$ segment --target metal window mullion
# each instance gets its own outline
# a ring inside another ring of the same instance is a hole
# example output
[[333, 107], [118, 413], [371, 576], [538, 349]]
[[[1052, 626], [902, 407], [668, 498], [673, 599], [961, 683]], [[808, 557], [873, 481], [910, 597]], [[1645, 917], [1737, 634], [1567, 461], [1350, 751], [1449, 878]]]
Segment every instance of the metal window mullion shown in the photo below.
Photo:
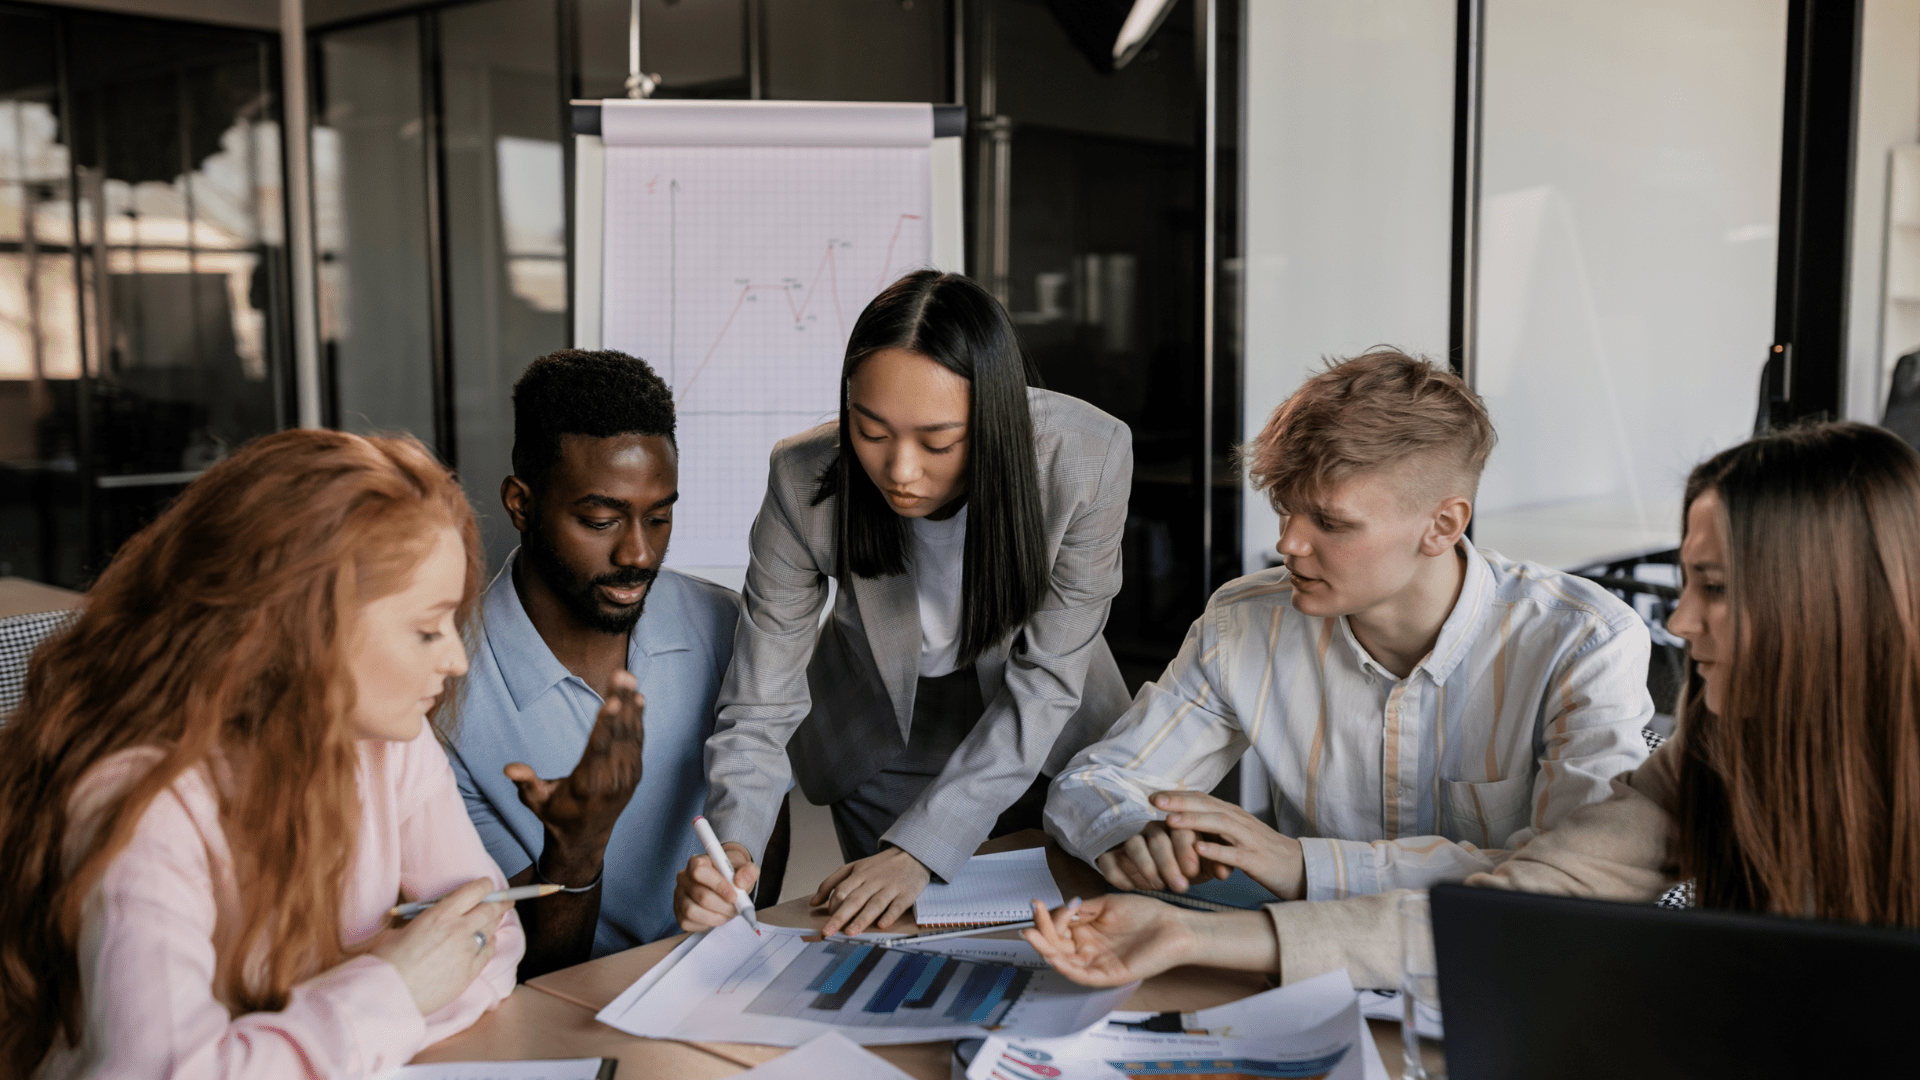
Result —
[[438, 11], [430, 10], [418, 15], [421, 73], [421, 118], [425, 175], [429, 325], [435, 448], [443, 463], [450, 469], [457, 469], [457, 448], [453, 399], [454, 381], [451, 314], [448, 296], [449, 254], [447, 248], [448, 224], [445, 200], [444, 87]]
[[1456, 22], [1452, 164], [1452, 214], [1450, 266], [1450, 315], [1448, 360], [1454, 371], [1472, 387], [1476, 381], [1477, 293], [1484, 73], [1484, 34], [1485, 0], [1456, 0]]
[[1200, 148], [1201, 216], [1199, 306], [1201, 402], [1200, 444], [1195, 467], [1195, 480], [1199, 487], [1201, 530], [1200, 601], [1203, 605], [1212, 594], [1213, 554], [1215, 541], [1213, 468], [1215, 421], [1214, 415], [1216, 254], [1218, 198], [1218, 0], [1195, 0], [1195, 13], [1201, 85]]

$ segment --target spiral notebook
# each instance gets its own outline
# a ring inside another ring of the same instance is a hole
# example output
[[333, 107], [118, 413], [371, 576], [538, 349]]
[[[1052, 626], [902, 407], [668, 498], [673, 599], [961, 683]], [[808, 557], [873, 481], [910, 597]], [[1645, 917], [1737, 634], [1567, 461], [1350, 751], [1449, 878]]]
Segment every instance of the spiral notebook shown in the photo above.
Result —
[[1048, 867], [1044, 848], [1031, 848], [972, 857], [950, 884], [930, 884], [917, 900], [915, 921], [922, 928], [962, 927], [1014, 921], [1032, 918], [1032, 901], [1039, 900], [1050, 909], [1060, 906], [1064, 901]]

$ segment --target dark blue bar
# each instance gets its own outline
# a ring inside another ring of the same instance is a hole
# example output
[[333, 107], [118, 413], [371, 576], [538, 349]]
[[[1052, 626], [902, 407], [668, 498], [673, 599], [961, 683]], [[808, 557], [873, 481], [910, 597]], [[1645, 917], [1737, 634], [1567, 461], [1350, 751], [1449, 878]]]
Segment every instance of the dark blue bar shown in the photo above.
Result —
[[945, 956], [928, 955], [929, 963], [909, 991], [906, 1000], [909, 1004], [920, 1001], [927, 996], [927, 992], [934, 982], [939, 970], [948, 962]]
[[[829, 963], [822, 968], [804, 988], [809, 991], [818, 992], [826, 981], [830, 977], [838, 970], [839, 965]], [[823, 951], [830, 957], [844, 957], [854, 946], [838, 943], [826, 943]]]
[[863, 945], [854, 949], [842, 959], [840, 963], [818, 989], [821, 994], [832, 995], [839, 992], [847, 980], [869, 953], [873, 951], [873, 946]]
[[889, 1014], [896, 1010], [916, 984], [923, 969], [927, 967], [930, 957], [924, 954], [906, 956], [893, 970], [880, 991], [871, 998], [863, 1010], [868, 1013]]
[[1018, 969], [1008, 966], [1000, 969], [990, 990], [980, 1004], [968, 1019], [970, 1023], [984, 1023], [991, 1015], [1015, 977]]
[[963, 1023], [970, 1023], [969, 1017], [985, 997], [998, 975], [1000, 965], [991, 966], [976, 964], [967, 964], [971, 969], [957, 997], [944, 1014], [946, 1018]]
[[[842, 1010], [860, 990], [864, 983], [886, 955], [888, 951], [868, 946], [862, 946], [855, 950], [840, 966], [822, 987], [822, 992], [814, 998], [809, 1008], [818, 1010], [837, 1011]], [[855, 966], [848, 972], [846, 964], [857, 960]]]
[[910, 1009], [929, 1009], [936, 1005], [956, 972], [963, 966], [961, 962], [951, 960], [945, 957], [938, 957], [939, 962], [928, 970], [934, 976], [925, 988], [916, 987], [913, 995], [905, 1005]]

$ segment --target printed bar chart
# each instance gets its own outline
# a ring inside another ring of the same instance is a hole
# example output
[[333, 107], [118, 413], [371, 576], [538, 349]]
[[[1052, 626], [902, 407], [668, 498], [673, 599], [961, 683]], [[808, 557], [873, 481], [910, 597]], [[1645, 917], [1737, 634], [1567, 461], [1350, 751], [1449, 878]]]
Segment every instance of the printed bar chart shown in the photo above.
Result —
[[845, 942], [811, 942], [743, 1011], [753, 1014], [811, 1020], [845, 1026], [884, 1026], [921, 1027], [934, 1022], [928, 1014], [950, 1023], [995, 1027], [1027, 991], [1035, 976], [1032, 971], [1010, 964], [964, 960], [940, 955]]

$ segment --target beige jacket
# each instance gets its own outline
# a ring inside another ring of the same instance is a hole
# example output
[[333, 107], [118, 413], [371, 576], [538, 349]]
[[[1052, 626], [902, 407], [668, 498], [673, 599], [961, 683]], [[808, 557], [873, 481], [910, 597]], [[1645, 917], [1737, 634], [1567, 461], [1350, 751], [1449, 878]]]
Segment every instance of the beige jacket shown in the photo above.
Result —
[[[1535, 837], [1498, 868], [1466, 878], [1468, 885], [1620, 901], [1652, 901], [1678, 880], [1671, 845], [1681, 748], [1676, 738], [1658, 748], [1642, 767], [1615, 777], [1609, 798], [1578, 810], [1558, 826]], [[1277, 934], [1282, 983], [1289, 983], [1345, 967], [1357, 987], [1397, 986], [1402, 943], [1396, 904], [1412, 890], [1398, 891], [1337, 901], [1282, 903], [1267, 906]]]

